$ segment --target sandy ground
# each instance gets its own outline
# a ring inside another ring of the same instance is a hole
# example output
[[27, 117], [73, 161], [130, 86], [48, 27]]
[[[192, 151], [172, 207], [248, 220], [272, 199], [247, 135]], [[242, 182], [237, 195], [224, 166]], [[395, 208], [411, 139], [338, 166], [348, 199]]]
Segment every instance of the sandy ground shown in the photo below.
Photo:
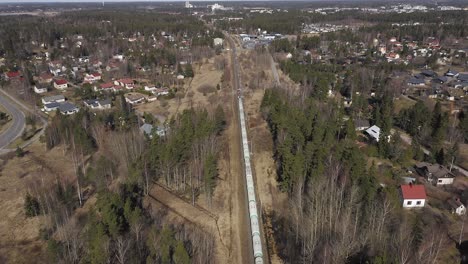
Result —
[[[43, 184], [47, 185], [56, 179], [56, 173], [50, 172], [50, 169], [60, 172], [61, 177], [69, 177], [73, 171], [69, 166], [63, 164], [71, 164], [60, 148], [55, 149], [47, 152], [41, 143], [35, 143], [26, 149], [29, 153], [22, 158], [14, 157], [8, 160], [2, 160], [0, 168], [0, 260], [1, 263], [31, 263], [31, 258], [36, 263], [45, 263], [45, 243], [38, 237], [40, 228], [44, 225], [45, 221], [44, 216], [26, 218], [24, 211], [24, 198], [27, 192], [39, 184]], [[49, 161], [54, 159], [55, 163], [39, 164], [39, 160], [43, 161], [44, 156]]]

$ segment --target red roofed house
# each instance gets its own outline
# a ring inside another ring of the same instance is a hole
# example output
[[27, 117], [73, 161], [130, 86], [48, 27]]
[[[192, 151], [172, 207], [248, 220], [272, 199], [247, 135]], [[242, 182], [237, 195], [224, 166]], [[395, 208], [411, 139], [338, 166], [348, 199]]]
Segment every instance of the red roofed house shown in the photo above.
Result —
[[45, 73], [45, 72], [41, 74], [40, 74], [38, 78], [38, 81], [41, 83], [51, 83], [53, 79], [53, 75], [49, 73]]
[[9, 71], [5, 73], [5, 79], [8, 80], [19, 80], [21, 77], [21, 72], [19, 71]]
[[59, 89], [66, 89], [68, 86], [68, 82], [66, 80], [62, 79], [57, 79], [53, 81], [54, 88]]
[[93, 83], [97, 81], [101, 80], [101, 74], [96, 72], [95, 73], [89, 74], [85, 74], [84, 79], [84, 83]]
[[116, 85], [119, 85], [125, 87], [127, 89], [133, 89], [134, 87], [134, 82], [133, 80], [129, 78], [124, 78], [126, 79], [121, 79], [114, 81], [115, 86]]
[[424, 207], [427, 196], [426, 195], [425, 187], [426, 186], [422, 185], [408, 184], [410, 185], [401, 185], [401, 193], [403, 205], [404, 208], [419, 208]]
[[110, 82], [106, 83], [100, 84], [99, 88], [95, 86], [95, 90], [98, 91], [96, 90], [110, 91], [114, 91], [114, 83]]

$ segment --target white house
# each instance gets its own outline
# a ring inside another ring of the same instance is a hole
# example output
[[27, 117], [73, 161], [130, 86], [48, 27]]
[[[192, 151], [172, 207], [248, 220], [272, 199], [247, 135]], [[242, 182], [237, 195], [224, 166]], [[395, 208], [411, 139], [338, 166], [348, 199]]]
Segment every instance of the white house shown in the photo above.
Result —
[[223, 44], [223, 39], [221, 38], [214, 38], [213, 42], [214, 44], [214, 46], [222, 46]]
[[44, 97], [42, 98], [42, 102], [44, 105], [47, 104], [52, 103], [56, 103], [65, 102], [65, 97], [62, 95], [54, 95], [52, 96]]
[[82, 82], [89, 83], [93, 83], [97, 81], [101, 80], [101, 74], [96, 72], [96, 73], [89, 74], [85, 74], [84, 79], [84, 81]]
[[409, 184], [407, 185], [401, 185], [400, 190], [401, 188], [401, 196], [402, 204], [403, 208], [421, 208], [425, 206], [425, 202], [427, 198], [427, 197], [424, 185]]
[[379, 142], [380, 134], [380, 128], [378, 126], [374, 125], [372, 126], [366, 130], [365, 131], [369, 136], [369, 137], [377, 142]]
[[449, 171], [446, 167], [439, 164], [432, 164], [425, 162], [421, 162], [415, 165], [416, 170], [421, 176], [425, 177], [428, 181], [437, 186], [444, 185], [448, 185], [453, 184], [455, 177], [455, 175]]
[[39, 94], [46, 93], [48, 89], [47, 90], [47, 85], [35, 84], [37, 85], [34, 85], [33, 89], [35, 93]]
[[62, 90], [67, 88], [68, 86], [68, 82], [66, 80], [62, 79], [57, 79], [53, 81], [54, 88]]
[[145, 96], [143, 94], [135, 93], [129, 93], [124, 95], [125, 97], [126, 102], [131, 104], [133, 105], [141, 103], [145, 101]]
[[451, 212], [456, 214], [460, 216], [466, 214], [466, 208], [462, 202], [458, 198], [454, 198], [447, 201], [449, 208], [451, 211]]
[[134, 88], [135, 87], [134, 82], [132, 79], [126, 78], [125, 79], [121, 79], [114, 81], [114, 85], [118, 85], [130, 90]]

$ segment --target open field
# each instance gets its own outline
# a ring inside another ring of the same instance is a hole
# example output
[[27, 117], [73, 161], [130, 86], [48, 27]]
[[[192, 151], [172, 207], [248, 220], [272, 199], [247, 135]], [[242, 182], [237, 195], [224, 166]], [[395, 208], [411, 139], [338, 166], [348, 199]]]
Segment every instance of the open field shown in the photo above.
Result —
[[[14, 157], [7, 159], [3, 155], [0, 159], [0, 240], [0, 254], [4, 259], [0, 258], [0, 262], [7, 263], [25, 263], [33, 259], [38, 263], [45, 263], [45, 243], [39, 237], [39, 230], [44, 225], [46, 218], [42, 216], [27, 218], [24, 212], [24, 198], [27, 192], [34, 189], [40, 185], [47, 186], [48, 184], [52, 185], [57, 179], [55, 173], [48, 170], [51, 169], [56, 172], [60, 172], [62, 179], [71, 178], [74, 173], [71, 163], [60, 147], [47, 152], [42, 144], [36, 142], [27, 148], [28, 153], [23, 157]], [[39, 157], [48, 164], [41, 163], [32, 156]], [[49, 162], [52, 160], [56, 162]]]
[[215, 108], [219, 104], [223, 104], [224, 100], [220, 100], [219, 91], [216, 90], [216, 86], [221, 82], [222, 70], [217, 70], [213, 64], [213, 60], [209, 60], [208, 63], [194, 65], [195, 77], [191, 80], [186, 80], [186, 84], [184, 86], [184, 90], [177, 93], [175, 98], [168, 100], [164, 99], [136, 106], [137, 111], [142, 113], [145, 112], [167, 119], [176, 114], [191, 107]]

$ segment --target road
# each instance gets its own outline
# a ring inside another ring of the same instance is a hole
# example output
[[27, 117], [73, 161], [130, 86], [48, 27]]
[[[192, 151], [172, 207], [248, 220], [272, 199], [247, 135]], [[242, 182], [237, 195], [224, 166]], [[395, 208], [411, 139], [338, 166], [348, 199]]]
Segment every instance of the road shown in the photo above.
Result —
[[0, 134], [0, 150], [4, 149], [12, 142], [22, 134], [25, 127], [25, 115], [17, 105], [10, 101], [11, 100], [2, 93], [0, 93], [0, 105], [2, 105], [8, 113], [12, 120], [12, 122], [6, 131]]

